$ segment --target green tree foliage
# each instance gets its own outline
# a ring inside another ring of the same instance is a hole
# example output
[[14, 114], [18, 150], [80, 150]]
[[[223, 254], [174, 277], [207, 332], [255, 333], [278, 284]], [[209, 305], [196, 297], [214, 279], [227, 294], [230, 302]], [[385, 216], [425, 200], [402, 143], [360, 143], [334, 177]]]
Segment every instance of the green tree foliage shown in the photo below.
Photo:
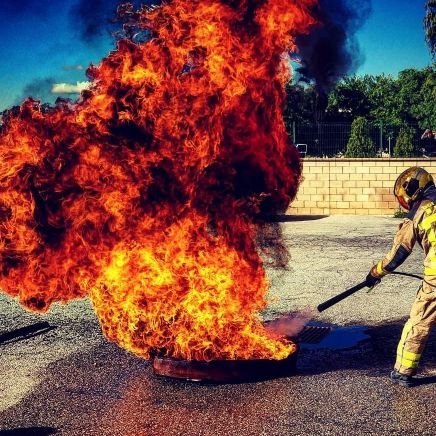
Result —
[[426, 0], [426, 12], [424, 20], [425, 37], [431, 53], [434, 59], [436, 56], [436, 0]]
[[369, 135], [369, 128], [368, 121], [363, 117], [356, 117], [352, 123], [351, 129], [351, 133], [350, 138], [347, 144], [345, 156], [354, 158], [369, 157], [376, 157], [376, 148], [374, 143], [371, 139]]
[[393, 150], [393, 157], [412, 157], [416, 156], [416, 152], [415, 148], [413, 144], [413, 138], [415, 133], [414, 129], [408, 126], [402, 126], [399, 132], [399, 134]]
[[[377, 121], [385, 125], [396, 126], [400, 127], [405, 124], [417, 124], [420, 129], [436, 129], [436, 64], [422, 69], [408, 69], [401, 71], [397, 77], [382, 74], [378, 75], [353, 76], [345, 78], [336, 85], [330, 92], [328, 96], [328, 105], [323, 120], [334, 122], [350, 122], [361, 115], [370, 121]], [[294, 121], [300, 124], [311, 124], [319, 118], [317, 113], [315, 113], [317, 97], [314, 87], [310, 85], [300, 86], [288, 84], [285, 112], [285, 118], [290, 122]]]
[[371, 76], [371, 84], [368, 91], [371, 104], [367, 117], [372, 120], [376, 120], [386, 125], [402, 125], [402, 120], [400, 108], [399, 91], [400, 86], [397, 80], [391, 76], [382, 74], [377, 76]]
[[314, 110], [316, 97], [314, 88], [310, 86], [293, 85], [289, 82], [286, 87], [286, 98], [284, 114], [285, 119], [303, 124], [304, 124], [314, 121]]
[[424, 97], [421, 92], [424, 82], [425, 82], [429, 72], [427, 69], [423, 70], [407, 69], [400, 72], [398, 76], [398, 106], [400, 117], [403, 123], [408, 124], [413, 123], [416, 121], [420, 122], [421, 120], [417, 119], [417, 114], [418, 114]]
[[381, 121], [386, 124], [398, 125], [402, 124], [402, 120], [398, 95], [400, 86], [397, 80], [392, 77], [383, 74], [377, 76], [369, 75], [348, 77], [344, 79], [336, 85], [329, 95], [328, 117], [335, 121], [347, 121], [352, 120], [359, 116], [362, 116], [370, 120], [376, 120]]
[[350, 121], [359, 116], [367, 117], [371, 109], [371, 102], [369, 96], [369, 92], [372, 80], [372, 76], [366, 75], [362, 77], [354, 76], [345, 78], [340, 82], [336, 86], [330, 93], [328, 97], [327, 117], [334, 120]]
[[424, 129], [428, 128], [436, 130], [436, 70], [435, 65], [431, 66], [422, 71], [425, 73], [421, 79], [418, 99], [410, 109], [412, 115], [418, 123], [420, 128]]
[[326, 117], [328, 121], [347, 122], [361, 115], [372, 121], [379, 121], [386, 125], [400, 126], [404, 124], [418, 124], [421, 129], [431, 128], [435, 130], [436, 126], [436, 70], [434, 65], [421, 70], [415, 69], [407, 69], [400, 72], [397, 78], [384, 74], [375, 76], [367, 75], [361, 77], [355, 76], [347, 78], [338, 83], [330, 93]]

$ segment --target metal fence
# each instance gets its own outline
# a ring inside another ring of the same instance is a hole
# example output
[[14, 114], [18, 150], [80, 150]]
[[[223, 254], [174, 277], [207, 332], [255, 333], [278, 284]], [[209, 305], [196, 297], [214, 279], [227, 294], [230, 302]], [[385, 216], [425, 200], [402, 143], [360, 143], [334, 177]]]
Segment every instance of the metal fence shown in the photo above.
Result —
[[[344, 155], [351, 132], [351, 123], [333, 123], [325, 122], [314, 124], [301, 124], [285, 118], [285, 123], [287, 127], [290, 138], [293, 144], [298, 145], [299, 150], [308, 157], [340, 157]], [[368, 134], [376, 146], [378, 157], [389, 157], [393, 155], [393, 150], [401, 127], [385, 125], [376, 122], [370, 124], [368, 128]], [[415, 125], [409, 125], [415, 132], [412, 142], [416, 151], [416, 157], [436, 157], [436, 140], [434, 137], [426, 138], [422, 138], [424, 130]]]

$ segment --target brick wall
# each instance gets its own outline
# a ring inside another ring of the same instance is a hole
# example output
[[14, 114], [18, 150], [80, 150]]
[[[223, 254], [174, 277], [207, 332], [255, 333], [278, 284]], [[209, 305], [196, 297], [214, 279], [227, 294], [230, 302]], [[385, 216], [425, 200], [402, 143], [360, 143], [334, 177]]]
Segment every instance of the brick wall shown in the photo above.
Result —
[[436, 159], [387, 159], [383, 158], [375, 159], [324, 159], [308, 158], [303, 160], [303, 179], [296, 198], [287, 213], [300, 215], [305, 214], [314, 215], [318, 214], [333, 215], [392, 215], [398, 208], [398, 203], [392, 193], [395, 180], [402, 171], [412, 166], [421, 166], [431, 173], [436, 178]]

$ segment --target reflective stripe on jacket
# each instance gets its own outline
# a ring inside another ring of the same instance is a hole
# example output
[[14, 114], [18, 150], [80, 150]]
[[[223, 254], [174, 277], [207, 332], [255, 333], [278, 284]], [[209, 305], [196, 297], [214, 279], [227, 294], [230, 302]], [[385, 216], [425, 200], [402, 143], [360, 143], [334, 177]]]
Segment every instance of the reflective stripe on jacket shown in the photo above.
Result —
[[391, 249], [388, 253], [376, 266], [376, 271], [378, 275], [382, 276], [391, 272], [401, 265], [412, 251], [416, 241], [421, 246], [425, 254], [424, 265], [424, 270], [425, 280], [436, 285], [436, 189], [433, 186], [424, 193], [422, 199], [416, 203], [407, 216], [399, 226]]

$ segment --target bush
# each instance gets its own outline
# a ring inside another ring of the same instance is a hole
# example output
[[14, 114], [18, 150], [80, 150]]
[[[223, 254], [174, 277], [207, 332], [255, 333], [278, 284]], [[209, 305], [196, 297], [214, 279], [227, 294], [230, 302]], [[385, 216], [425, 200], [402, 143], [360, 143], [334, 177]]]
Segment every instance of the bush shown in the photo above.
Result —
[[412, 157], [416, 156], [416, 150], [413, 144], [413, 138], [415, 134], [415, 130], [412, 127], [406, 126], [401, 127], [401, 128], [393, 150], [393, 157]]
[[408, 214], [407, 212], [402, 210], [402, 209], [398, 208], [400, 209], [397, 209], [394, 213], [393, 217], [396, 218], [405, 218]]
[[377, 153], [376, 151], [376, 147], [369, 135], [369, 126], [367, 120], [363, 117], [358, 117], [353, 120], [351, 128], [351, 133], [346, 149], [345, 156], [354, 158], [369, 157], [376, 157]]

